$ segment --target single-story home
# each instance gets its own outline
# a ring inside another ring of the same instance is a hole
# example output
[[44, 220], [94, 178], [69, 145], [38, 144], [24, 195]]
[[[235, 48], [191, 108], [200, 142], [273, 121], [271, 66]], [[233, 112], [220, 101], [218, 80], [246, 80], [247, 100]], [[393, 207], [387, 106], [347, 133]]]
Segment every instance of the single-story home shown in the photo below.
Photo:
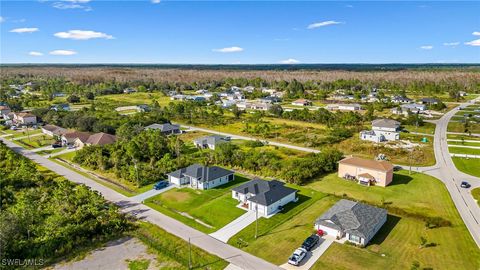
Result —
[[67, 129], [53, 125], [46, 125], [41, 127], [42, 133], [51, 136], [55, 138], [60, 138], [63, 134], [67, 133]]
[[391, 98], [391, 101], [394, 103], [400, 103], [404, 104], [411, 103], [413, 100], [407, 97], [403, 96], [395, 96]]
[[26, 112], [21, 112], [19, 113], [14, 113], [13, 120], [14, 123], [18, 125], [33, 125], [37, 124], [37, 120], [36, 116], [30, 113]]
[[215, 148], [218, 144], [225, 143], [230, 141], [230, 137], [227, 137], [219, 135], [210, 135], [212, 136], [207, 136], [198, 138], [192, 141], [197, 148], [204, 149], [208, 148], [214, 150], [215, 150]]
[[264, 216], [269, 216], [278, 212], [281, 207], [293, 201], [297, 201], [297, 195], [296, 197], [297, 190], [292, 188], [286, 187], [284, 183], [277, 180], [266, 181], [257, 178], [232, 189], [232, 197], [240, 202], [241, 206], [251, 211], [258, 211], [258, 214]]
[[78, 138], [74, 141], [74, 145], [79, 148], [81, 148], [85, 146], [94, 145], [103, 146], [101, 145], [111, 144], [116, 142], [116, 136], [114, 135], [109, 134], [101, 132], [102, 133], [97, 133], [89, 136], [85, 141], [84, 137]]
[[69, 146], [75, 145], [77, 141], [85, 142], [87, 141], [91, 134], [87, 132], [75, 131], [71, 131], [64, 133], [61, 137], [61, 141], [63, 146], [64, 146], [71, 145]]
[[59, 111], [69, 111], [70, 109], [70, 108], [69, 104], [55, 104], [50, 107], [50, 110]]
[[178, 125], [174, 125], [169, 123], [166, 123], [162, 124], [153, 124], [145, 127], [145, 130], [158, 130], [162, 133], [166, 135], [173, 134], [179, 134], [181, 133], [180, 126]]
[[316, 220], [314, 227], [317, 230], [321, 230], [324, 234], [332, 236], [338, 239], [346, 238], [347, 241], [363, 246], [366, 246], [385, 223], [387, 219], [387, 210], [369, 205], [349, 200], [341, 199], [326, 212]]
[[290, 104], [297, 106], [311, 106], [312, 104], [313, 103], [309, 100], [305, 99], [299, 99], [294, 101]]
[[439, 99], [435, 98], [422, 98], [420, 101], [421, 104], [425, 104], [429, 105], [438, 104], [440, 102]]
[[216, 166], [209, 167], [198, 164], [194, 164], [187, 167], [171, 172], [167, 174], [169, 182], [176, 185], [181, 186], [188, 186], [195, 189], [200, 189], [204, 190], [209, 189], [225, 184], [234, 180], [234, 171], [229, 170]]
[[327, 110], [333, 110], [350, 111], [356, 111], [361, 110], [361, 105], [357, 104], [328, 104], [326, 107]]
[[393, 179], [393, 166], [390, 162], [382, 160], [380, 161], [358, 158], [359, 157], [348, 157], [339, 161], [338, 176], [349, 180], [353, 180], [358, 181], [359, 184], [366, 185], [368, 186], [373, 185], [385, 187], [391, 183]]
[[123, 93], [128, 94], [132, 93], [136, 93], [138, 91], [135, 89], [131, 88], [127, 88], [123, 90]]

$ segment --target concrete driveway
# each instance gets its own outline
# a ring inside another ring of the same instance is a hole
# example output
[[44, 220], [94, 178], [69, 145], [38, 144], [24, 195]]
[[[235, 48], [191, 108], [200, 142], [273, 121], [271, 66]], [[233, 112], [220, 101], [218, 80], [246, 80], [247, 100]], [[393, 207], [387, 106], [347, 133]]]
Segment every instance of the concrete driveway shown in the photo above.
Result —
[[252, 223], [255, 222], [256, 216], [255, 212], [253, 211], [247, 211], [246, 213], [236, 219], [219, 230], [209, 235], [225, 243], [233, 236]]
[[178, 187], [175, 185], [171, 184], [167, 187], [159, 190], [152, 189], [141, 194], [132, 197], [130, 198], [138, 202], [142, 202], [147, 199], [167, 191], [169, 190]]
[[295, 266], [288, 264], [288, 262], [280, 266], [281, 268], [289, 270], [307, 270], [311, 268], [315, 263], [334, 241], [333, 239], [325, 238], [320, 238], [320, 242], [319, 243], [314, 249], [307, 253], [307, 255], [301, 262], [299, 266]]

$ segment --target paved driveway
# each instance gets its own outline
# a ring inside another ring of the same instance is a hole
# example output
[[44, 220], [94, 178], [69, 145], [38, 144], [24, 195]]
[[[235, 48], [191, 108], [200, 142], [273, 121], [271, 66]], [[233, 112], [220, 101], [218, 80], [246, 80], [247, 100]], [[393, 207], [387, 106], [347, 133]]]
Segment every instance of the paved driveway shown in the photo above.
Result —
[[173, 188], [175, 188], [178, 186], [171, 184], [167, 187], [159, 190], [152, 189], [141, 194], [132, 197], [130, 198], [138, 202], [142, 202], [147, 199], [167, 191]]
[[306, 258], [304, 258], [299, 266], [295, 266], [288, 264], [288, 262], [280, 266], [281, 268], [289, 270], [307, 270], [311, 268], [315, 263], [334, 241], [333, 239], [320, 238], [320, 242], [314, 249], [307, 253], [307, 254]]
[[225, 243], [233, 236], [252, 223], [255, 222], [256, 216], [255, 212], [253, 211], [247, 211], [246, 213], [236, 219], [219, 230], [209, 235]]

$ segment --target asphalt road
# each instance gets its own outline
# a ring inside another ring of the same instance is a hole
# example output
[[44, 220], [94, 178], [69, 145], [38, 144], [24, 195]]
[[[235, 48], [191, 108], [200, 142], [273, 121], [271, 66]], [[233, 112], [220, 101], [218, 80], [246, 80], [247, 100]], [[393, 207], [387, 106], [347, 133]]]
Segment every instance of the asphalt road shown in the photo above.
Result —
[[50, 160], [3, 138], [0, 138], [8, 147], [32, 160], [40, 165], [45, 167], [73, 182], [80, 184], [84, 184], [94, 190], [99, 192], [108, 200], [120, 206], [122, 211], [138, 218], [154, 224], [162, 228], [168, 232], [181, 238], [187, 241], [190, 239], [192, 244], [229, 262], [243, 269], [252, 270], [259, 270], [280, 269], [279, 267], [264, 260], [220, 241], [206, 234], [196, 230], [174, 219], [160, 213], [138, 202], [96, 182]]

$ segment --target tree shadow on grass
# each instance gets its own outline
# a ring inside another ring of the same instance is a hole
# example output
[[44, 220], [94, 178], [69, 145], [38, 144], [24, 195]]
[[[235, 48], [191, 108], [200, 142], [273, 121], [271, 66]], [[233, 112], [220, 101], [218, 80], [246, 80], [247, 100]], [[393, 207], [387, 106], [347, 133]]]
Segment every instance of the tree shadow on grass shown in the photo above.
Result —
[[370, 242], [369, 245], [374, 244], [380, 245], [385, 240], [401, 219], [399, 216], [396, 216], [388, 214], [387, 216], [387, 220], [380, 230], [378, 232], [373, 238]]
[[394, 174], [393, 179], [389, 186], [401, 185], [405, 185], [409, 183], [409, 182], [413, 180], [412, 176], [399, 174]]

